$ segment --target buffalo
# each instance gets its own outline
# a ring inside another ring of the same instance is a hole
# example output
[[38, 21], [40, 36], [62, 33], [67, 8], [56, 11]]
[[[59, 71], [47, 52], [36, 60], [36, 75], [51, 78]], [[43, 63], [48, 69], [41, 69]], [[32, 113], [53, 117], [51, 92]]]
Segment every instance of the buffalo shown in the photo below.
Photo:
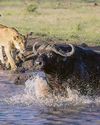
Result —
[[64, 82], [65, 84], [66, 82], [66, 86], [70, 87], [72, 89], [77, 89], [80, 93], [81, 94], [89, 95], [93, 95], [98, 93], [100, 89], [100, 52], [94, 51], [94, 50], [87, 47], [77, 45], [69, 44], [46, 44], [38, 45], [40, 44], [36, 42], [33, 46], [33, 52], [35, 56], [36, 54], [36, 58], [34, 62], [34, 66], [36, 70], [41, 70], [45, 72], [48, 76], [48, 78], [52, 79], [52, 85], [56, 84], [58, 86], [62, 86]]

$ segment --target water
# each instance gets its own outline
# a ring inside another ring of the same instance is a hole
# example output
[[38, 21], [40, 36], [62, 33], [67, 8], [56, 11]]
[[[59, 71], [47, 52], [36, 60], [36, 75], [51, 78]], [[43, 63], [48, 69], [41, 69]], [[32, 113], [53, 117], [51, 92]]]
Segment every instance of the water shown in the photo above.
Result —
[[[35, 94], [34, 96], [34, 91], [32, 91], [32, 85], [31, 83], [28, 87], [26, 84], [26, 88], [24, 85], [14, 85], [10, 78], [10, 76], [14, 76], [12, 74], [1, 72], [0, 75], [0, 125], [100, 125], [100, 97], [92, 98], [94, 99], [84, 96], [80, 96], [77, 91], [68, 89], [67, 87], [68, 95], [68, 97], [63, 97], [59, 95], [51, 97], [51, 96], [47, 98], [37, 98]], [[42, 80], [44, 79], [39, 79]]]

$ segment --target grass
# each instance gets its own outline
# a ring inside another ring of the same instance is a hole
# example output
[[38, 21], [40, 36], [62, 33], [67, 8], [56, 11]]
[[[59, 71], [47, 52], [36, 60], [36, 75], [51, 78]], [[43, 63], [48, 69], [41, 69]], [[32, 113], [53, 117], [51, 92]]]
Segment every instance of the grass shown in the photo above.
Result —
[[[100, 0], [51, 0], [8, 0], [1, 0], [0, 3], [0, 12], [1, 16], [0, 19], [0, 23], [6, 25], [14, 27], [19, 30], [22, 34], [26, 34], [29, 32], [33, 32], [35, 37], [36, 36], [37, 36], [45, 38], [54, 38], [66, 41], [67, 42], [78, 43], [82, 43], [84, 42], [90, 44], [96, 45], [100, 45]], [[94, 5], [94, 2], [97, 2], [97, 6]]]

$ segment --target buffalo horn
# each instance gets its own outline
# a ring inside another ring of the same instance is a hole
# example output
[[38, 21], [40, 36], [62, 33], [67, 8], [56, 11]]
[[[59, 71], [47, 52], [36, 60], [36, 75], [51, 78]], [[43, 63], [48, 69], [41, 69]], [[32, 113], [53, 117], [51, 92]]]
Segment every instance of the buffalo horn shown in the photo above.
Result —
[[48, 45], [44, 45], [44, 44], [39, 46], [37, 50], [36, 49], [36, 45], [38, 45], [38, 42], [36, 42], [35, 44], [34, 42], [33, 49], [33, 53], [36, 55], [39, 51], [44, 50], [47, 46]]
[[33, 46], [33, 52], [36, 56], [37, 53], [36, 48], [35, 48], [38, 43], [39, 42], [35, 42]]
[[61, 52], [57, 50], [55, 50], [57, 49], [51, 46], [47, 46], [49, 47], [45, 49], [49, 50], [47, 49], [51, 50], [57, 54], [58, 54], [64, 57], [69, 57], [73, 55], [75, 51], [75, 49], [73, 45], [71, 44], [68, 45], [72, 48], [71, 52], [65, 53]]

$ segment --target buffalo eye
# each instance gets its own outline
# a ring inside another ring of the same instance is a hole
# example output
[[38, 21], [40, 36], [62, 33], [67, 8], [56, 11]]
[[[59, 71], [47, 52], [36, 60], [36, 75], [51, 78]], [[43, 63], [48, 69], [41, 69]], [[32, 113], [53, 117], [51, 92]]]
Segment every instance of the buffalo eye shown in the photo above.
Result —
[[47, 54], [48, 58], [50, 58], [54, 55], [51, 53], [49, 53]]
[[66, 62], [67, 60], [67, 58], [63, 58], [63, 62]]

